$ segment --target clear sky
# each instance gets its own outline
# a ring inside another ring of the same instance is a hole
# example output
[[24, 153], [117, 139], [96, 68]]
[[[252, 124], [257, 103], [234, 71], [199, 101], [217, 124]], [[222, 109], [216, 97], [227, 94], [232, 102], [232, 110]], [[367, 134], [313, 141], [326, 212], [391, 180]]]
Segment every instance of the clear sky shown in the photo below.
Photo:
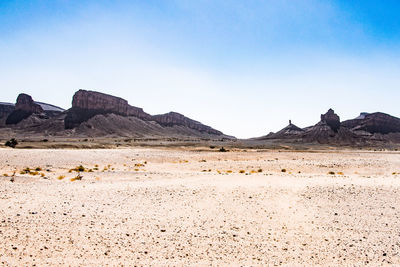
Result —
[[219, 0], [124, 1], [78, 0], [1, 0], [0, 5], [0, 101], [14, 102], [19, 92], [31, 94], [35, 100], [52, 103], [65, 108], [70, 108], [73, 93], [80, 88], [95, 90], [123, 97], [132, 105], [141, 107], [150, 114], [156, 114], [176, 111], [237, 137], [251, 137], [260, 136], [284, 127], [290, 118], [297, 126], [304, 127], [317, 123], [320, 115], [332, 107], [343, 120], [355, 117], [361, 112], [381, 111], [400, 117], [400, 0], [340, 0], [336, 1], [308, 0], [251, 0], [241, 1]]

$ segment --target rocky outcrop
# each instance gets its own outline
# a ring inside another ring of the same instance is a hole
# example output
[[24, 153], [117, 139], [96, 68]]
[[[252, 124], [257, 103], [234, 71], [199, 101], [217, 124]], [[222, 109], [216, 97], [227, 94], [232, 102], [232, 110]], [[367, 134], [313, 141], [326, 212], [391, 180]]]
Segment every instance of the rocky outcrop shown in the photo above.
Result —
[[199, 132], [215, 135], [222, 135], [221, 132], [194, 120], [188, 118], [176, 112], [172, 112], [165, 114], [152, 116], [144, 112], [143, 109], [132, 106], [129, 105], [127, 101], [121, 98], [97, 92], [84, 90], [80, 90], [74, 94], [72, 104], [72, 108], [67, 111], [67, 115], [65, 119], [65, 128], [68, 129], [76, 128], [84, 122], [86, 122], [97, 115], [115, 114], [125, 117], [134, 117], [146, 121], [154, 121], [164, 127], [182, 126]]
[[0, 101], [0, 126], [4, 126], [6, 120], [9, 115], [14, 111], [15, 107], [15, 105], [11, 103], [1, 103]]
[[293, 122], [289, 121], [289, 125], [284, 128], [281, 130], [275, 133], [271, 133], [266, 136], [260, 139], [283, 139], [300, 138], [304, 132], [304, 130], [300, 128], [293, 124], [291, 123]]
[[139, 118], [143, 120], [151, 120], [151, 116], [143, 111], [143, 109], [135, 107], [129, 105], [127, 101], [121, 98], [97, 92], [84, 90], [79, 90], [74, 94], [72, 104], [72, 108], [68, 110], [67, 115], [65, 119], [65, 128], [70, 129], [75, 127], [88, 120], [96, 115], [105, 114], [115, 114], [123, 116], [133, 116]]
[[191, 129], [201, 132], [216, 135], [222, 135], [222, 132], [216, 130], [199, 122], [186, 117], [184, 115], [174, 112], [169, 112], [169, 113], [158, 115], [153, 116], [152, 119], [161, 125], [167, 127], [180, 126], [184, 126]]
[[384, 113], [379, 112], [375, 113], [367, 114], [369, 113], [363, 113], [355, 119], [342, 122], [343, 127], [345, 127], [354, 131], [365, 131], [372, 134], [379, 133], [379, 134], [400, 133], [400, 119]]
[[35, 103], [30, 95], [24, 94], [20, 94], [17, 99], [17, 101], [15, 105], [14, 111], [7, 117], [6, 122], [7, 125], [16, 124], [27, 118], [34, 113], [37, 114], [43, 113], [44, 111], [40, 105]]
[[337, 132], [340, 127], [340, 117], [336, 114], [335, 114], [333, 109], [329, 109], [327, 113], [323, 114], [321, 114], [321, 123], [325, 123], [326, 124], [335, 132]]
[[15, 110], [23, 110], [32, 113], [41, 113], [44, 111], [40, 105], [34, 102], [31, 96], [26, 94], [21, 93], [17, 98], [17, 101], [15, 106]]

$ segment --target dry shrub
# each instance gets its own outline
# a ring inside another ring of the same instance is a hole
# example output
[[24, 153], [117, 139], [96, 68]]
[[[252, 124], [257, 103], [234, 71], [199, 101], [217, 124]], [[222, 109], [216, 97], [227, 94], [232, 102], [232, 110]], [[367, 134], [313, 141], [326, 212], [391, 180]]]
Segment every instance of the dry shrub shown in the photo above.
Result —
[[58, 180], [62, 180], [66, 177], [63, 175], [61, 175], [57, 177]]
[[287, 170], [286, 169], [282, 169], [281, 172], [285, 173]]
[[72, 181], [82, 180], [83, 177], [82, 176], [78, 174], [76, 177], [69, 179]]
[[245, 170], [240, 170], [239, 173], [241, 173], [241, 174], [245, 173]]

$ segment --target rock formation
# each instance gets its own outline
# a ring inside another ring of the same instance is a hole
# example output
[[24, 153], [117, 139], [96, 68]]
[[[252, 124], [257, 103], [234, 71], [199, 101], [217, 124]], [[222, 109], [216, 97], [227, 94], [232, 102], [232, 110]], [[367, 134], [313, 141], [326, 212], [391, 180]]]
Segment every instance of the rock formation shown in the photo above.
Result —
[[17, 99], [17, 101], [15, 105], [14, 111], [7, 117], [6, 122], [7, 125], [14, 124], [16, 124], [27, 118], [34, 113], [37, 114], [43, 113], [44, 111], [40, 105], [35, 103], [30, 95], [24, 94], [20, 94]]
[[21, 94], [17, 97], [17, 101], [15, 106], [15, 110], [23, 110], [32, 113], [41, 113], [44, 111], [40, 105], [35, 103], [30, 95], [25, 94]]
[[284, 128], [281, 130], [275, 133], [271, 133], [264, 137], [263, 139], [278, 139], [297, 138], [301, 138], [301, 137], [304, 132], [304, 130], [300, 128], [293, 124], [292, 123], [290, 119], [289, 121], [289, 125]]
[[2, 126], [4, 125], [7, 118], [14, 110], [14, 104], [10, 103], [1, 103], [0, 101], [0, 126]]
[[216, 130], [199, 122], [186, 117], [184, 115], [174, 112], [169, 112], [169, 113], [158, 115], [153, 116], [152, 119], [161, 125], [167, 127], [180, 126], [184, 126], [191, 129], [201, 132], [217, 135], [222, 135], [222, 132]]
[[337, 132], [340, 126], [340, 117], [336, 114], [335, 114], [333, 109], [329, 109], [327, 113], [323, 114], [321, 114], [321, 121], [322, 123], [326, 123], [334, 132]]
[[111, 113], [123, 116], [133, 116], [145, 120], [150, 120], [151, 116], [143, 111], [143, 109], [135, 107], [129, 105], [127, 101], [121, 98], [97, 92], [84, 90], [79, 90], [74, 94], [72, 104], [72, 108], [68, 110], [67, 115], [65, 119], [65, 128], [70, 129], [75, 127], [79, 125], [83, 122], [88, 120], [96, 115], [103, 114], [109, 114]]
[[115, 114], [125, 117], [134, 117], [146, 121], [154, 121], [163, 127], [168, 127], [181, 126], [203, 133], [215, 135], [222, 135], [221, 132], [194, 120], [188, 118], [176, 112], [172, 112], [165, 114], [152, 116], [144, 112], [143, 109], [129, 105], [127, 101], [121, 98], [97, 92], [84, 90], [80, 90], [73, 95], [72, 108], [67, 111], [67, 115], [65, 119], [65, 128], [68, 129], [76, 128], [84, 122], [86, 122], [97, 115]]
[[370, 114], [364, 112], [358, 117], [352, 120], [347, 120], [342, 123], [343, 126], [354, 131], [365, 131], [372, 134], [379, 133], [381, 134], [398, 133], [400, 132], [400, 119], [384, 113], [378, 112]]

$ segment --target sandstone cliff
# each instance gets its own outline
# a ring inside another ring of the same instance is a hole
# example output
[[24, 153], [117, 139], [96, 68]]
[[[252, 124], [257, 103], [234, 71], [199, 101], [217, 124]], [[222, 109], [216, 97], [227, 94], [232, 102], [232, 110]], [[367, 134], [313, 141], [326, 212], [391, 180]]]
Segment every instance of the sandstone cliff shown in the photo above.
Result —
[[99, 114], [109, 114], [111, 113], [123, 116], [133, 116], [139, 118], [143, 120], [150, 120], [151, 116], [143, 111], [143, 109], [135, 107], [129, 105], [127, 101], [121, 98], [97, 92], [84, 90], [79, 90], [74, 94], [72, 104], [72, 108], [68, 110], [67, 115], [65, 119], [65, 128], [70, 129], [76, 127], [82, 123]]
[[15, 105], [14, 111], [7, 117], [6, 122], [7, 125], [16, 124], [27, 118], [34, 113], [37, 114], [43, 113], [44, 111], [40, 105], [35, 103], [30, 95], [24, 94], [20, 94], [17, 99], [17, 101]]
[[354, 131], [365, 131], [372, 134], [379, 133], [381, 134], [398, 133], [400, 132], [400, 119], [384, 113], [377, 112], [372, 114], [363, 113], [358, 117], [356, 119], [344, 121], [342, 124], [345, 127], [353, 130]]
[[0, 103], [0, 126], [4, 126], [7, 118], [14, 110], [14, 104], [10, 103]]
[[335, 132], [337, 132], [340, 126], [340, 117], [336, 114], [335, 113], [333, 109], [329, 109], [327, 113], [323, 114], [321, 114], [321, 123], [325, 123], [326, 124]]

